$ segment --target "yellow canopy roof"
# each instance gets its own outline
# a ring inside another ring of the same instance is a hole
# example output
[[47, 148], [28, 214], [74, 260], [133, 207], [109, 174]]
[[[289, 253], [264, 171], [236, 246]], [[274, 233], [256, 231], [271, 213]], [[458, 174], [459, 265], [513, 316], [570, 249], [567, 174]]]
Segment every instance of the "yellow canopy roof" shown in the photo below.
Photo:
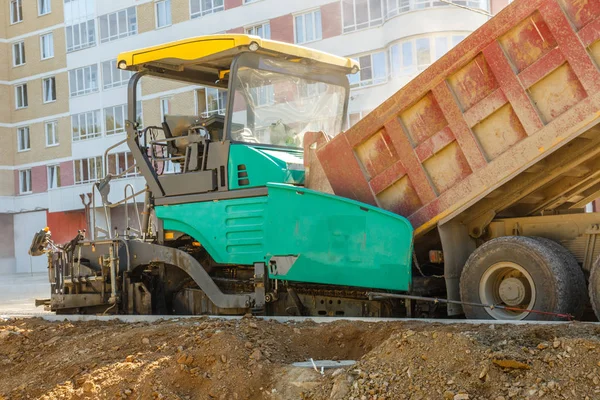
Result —
[[323, 52], [287, 43], [264, 39], [254, 36], [239, 34], [222, 34], [196, 37], [132, 51], [119, 54], [117, 61], [118, 68], [136, 71], [147, 69], [163, 69], [182, 72], [190, 72], [195, 71], [219, 75], [220, 71], [229, 70], [233, 58], [242, 52], [256, 51], [261, 54], [267, 54], [295, 61], [306, 61], [320, 64], [325, 67], [347, 74], [359, 71], [359, 66], [357, 62], [349, 58], [336, 56]]

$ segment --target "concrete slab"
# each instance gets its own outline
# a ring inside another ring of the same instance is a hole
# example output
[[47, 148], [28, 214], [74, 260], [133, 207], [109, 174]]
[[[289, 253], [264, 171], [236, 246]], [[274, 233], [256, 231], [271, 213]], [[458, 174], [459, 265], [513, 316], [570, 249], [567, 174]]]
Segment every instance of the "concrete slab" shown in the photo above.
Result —
[[43, 307], [36, 308], [34, 302], [36, 298], [41, 299], [50, 297], [50, 286], [47, 273], [35, 273], [33, 274], [18, 274], [0, 275], [0, 314], [7, 315], [14, 315], [19, 314], [23, 315], [44, 314]]

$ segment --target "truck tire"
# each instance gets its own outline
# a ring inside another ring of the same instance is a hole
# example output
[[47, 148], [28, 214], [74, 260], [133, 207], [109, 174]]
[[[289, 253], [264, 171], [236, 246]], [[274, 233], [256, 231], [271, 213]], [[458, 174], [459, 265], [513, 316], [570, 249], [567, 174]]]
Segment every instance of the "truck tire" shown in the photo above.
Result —
[[592, 266], [589, 279], [589, 296], [591, 303], [592, 307], [597, 318], [600, 322], [600, 255], [595, 261]]
[[583, 315], [589, 303], [588, 293], [586, 279], [583, 270], [572, 253], [556, 241], [550, 239], [539, 237], [532, 237], [548, 247], [552, 248], [561, 260], [563, 267], [567, 269], [568, 274], [567, 275], [571, 281], [570, 285], [577, 293], [571, 297], [572, 302], [569, 308], [572, 310], [570, 314], [576, 319], [580, 319]]
[[[460, 286], [462, 302], [495, 305], [505, 305], [517, 308], [560, 314], [570, 314], [576, 311], [576, 305], [581, 297], [581, 290], [574, 282], [579, 279], [570, 277], [574, 266], [571, 261], [565, 262], [566, 254], [557, 248], [558, 244], [552, 244], [543, 239], [527, 237], [508, 236], [490, 240], [474, 251], [468, 259], [461, 275]], [[480, 307], [468, 304], [463, 306], [467, 318], [472, 319], [537, 320], [565, 320], [559, 316], [521, 311], [513, 311], [496, 308]]]

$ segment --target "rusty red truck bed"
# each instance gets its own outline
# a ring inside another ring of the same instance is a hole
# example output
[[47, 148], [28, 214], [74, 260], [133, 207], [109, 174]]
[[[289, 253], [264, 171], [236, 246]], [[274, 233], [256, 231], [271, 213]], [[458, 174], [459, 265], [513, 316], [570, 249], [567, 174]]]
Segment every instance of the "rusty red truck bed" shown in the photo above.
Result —
[[548, 209], [582, 208], [600, 192], [597, 175], [598, 133], [593, 129], [600, 117], [600, 0], [521, 0], [510, 5], [350, 129], [316, 149], [316, 158], [320, 164], [310, 168], [315, 171], [322, 169], [335, 194], [376, 205], [407, 217], [415, 228], [417, 238], [443, 223], [459, 216], [464, 223], [501, 216], [538, 215]]

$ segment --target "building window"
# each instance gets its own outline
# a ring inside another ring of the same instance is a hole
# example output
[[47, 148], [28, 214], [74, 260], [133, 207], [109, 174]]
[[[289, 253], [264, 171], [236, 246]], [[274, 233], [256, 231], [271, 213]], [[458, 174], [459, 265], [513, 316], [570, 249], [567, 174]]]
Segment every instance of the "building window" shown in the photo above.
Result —
[[109, 135], [123, 133], [125, 132], [125, 123], [127, 110], [126, 105], [120, 105], [118, 106], [109, 107], [104, 109], [105, 127], [106, 134]]
[[244, 4], [248, 4], [253, 3], [259, 0], [244, 0]]
[[116, 64], [116, 60], [111, 60], [102, 62], [102, 70], [103, 88], [104, 90], [125, 85], [127, 84], [133, 73], [130, 71], [118, 69]]
[[48, 189], [55, 189], [60, 187], [61, 186], [60, 181], [60, 166], [58, 165], [51, 165], [47, 167], [48, 178], [47, 176], [48, 184]]
[[41, 59], [43, 60], [48, 59], [54, 57], [53, 33], [49, 33], [40, 36], [40, 43]]
[[260, 24], [246, 28], [246, 34], [258, 36], [264, 39], [271, 39], [270, 24], [271, 23], [267, 22], [266, 23]]
[[49, 77], [42, 80], [43, 84], [43, 102], [46, 103], [56, 101], [56, 90], [55, 77]]
[[164, 0], [155, 2], [156, 16], [156, 28], [160, 28], [171, 25], [172, 21], [171, 20], [171, 0]]
[[15, 86], [15, 95], [16, 109], [20, 109], [28, 107], [27, 86], [27, 84], [23, 84]]
[[95, 64], [88, 66], [79, 68], [69, 71], [69, 77], [70, 93], [71, 97], [74, 97], [98, 91], [98, 66]]
[[466, 36], [464, 35], [456, 35], [452, 36], [452, 42], [451, 46], [452, 48], [459, 44]]
[[251, 93], [255, 106], [264, 106], [271, 105], [275, 103], [274, 89], [274, 85], [265, 85], [255, 88], [251, 89]]
[[136, 164], [135, 163], [133, 156], [131, 152], [119, 152], [121, 153], [108, 154], [108, 173], [115, 177], [121, 174], [125, 175], [118, 177], [132, 177], [138, 175], [137, 169], [132, 167]]
[[101, 136], [101, 131], [100, 110], [96, 110], [78, 114], [72, 116], [72, 137], [73, 141], [85, 140]]
[[137, 24], [136, 7], [134, 6], [123, 10], [105, 15], [99, 17], [100, 33], [100, 42], [103, 43], [137, 34]]
[[170, 97], [166, 97], [160, 99], [161, 122], [163, 122], [165, 118], [165, 116], [170, 115], [171, 111], [171, 99]]
[[417, 65], [420, 70], [424, 70], [428, 66], [431, 64], [431, 51], [430, 38], [420, 38], [416, 40], [416, 57]]
[[59, 144], [58, 138], [57, 125], [57, 121], [50, 121], [45, 123], [45, 130], [46, 146], [49, 147], [55, 146]]
[[17, 141], [18, 151], [20, 152], [30, 150], [30, 131], [29, 127], [21, 127], [17, 128]]
[[22, 0], [11, 0], [10, 3], [10, 18], [11, 24], [14, 24], [22, 21], [23, 20], [22, 9]]
[[97, 181], [103, 177], [102, 158], [101, 156], [77, 160], [74, 161], [74, 178], [75, 184], [83, 184]]
[[13, 66], [17, 66], [24, 65], [26, 61], [25, 56], [25, 50], [24, 43], [22, 40], [21, 42], [15, 43], [13, 45]]
[[388, 18], [392, 17], [401, 13], [409, 11], [411, 9], [410, 4], [410, 0], [387, 0], [386, 17]]
[[190, 5], [190, 14], [191, 18], [195, 18], [203, 16], [209, 14], [219, 12], [224, 10], [224, 0], [191, 0]]
[[311, 12], [295, 16], [295, 43], [300, 44], [322, 39], [322, 33], [321, 10], [316, 10]]
[[19, 171], [19, 182], [20, 194], [27, 194], [32, 193], [31, 171], [31, 169], [25, 169], [27, 170], [23, 170]]
[[227, 107], [227, 92], [228, 91], [214, 88], [205, 88], [207, 89], [200, 90], [199, 93], [204, 92], [205, 105], [204, 110], [201, 117], [206, 118], [216, 114], [225, 115], [225, 110]]
[[51, 0], [38, 0], [38, 15], [40, 16], [48, 14], [51, 12]]
[[349, 32], [359, 30], [374, 26], [380, 25], [383, 21], [383, 7], [382, 0], [342, 0], [343, 24], [343, 32]]
[[358, 59], [360, 66], [360, 70], [357, 74], [351, 75], [349, 77], [351, 87], [362, 87], [376, 84], [384, 82], [387, 80], [387, 66], [386, 53], [382, 51], [358, 57]]
[[96, 42], [95, 31], [95, 23], [93, 19], [66, 26], [66, 37], [67, 43], [66, 48], [67, 52], [70, 52], [90, 47], [95, 46]]

